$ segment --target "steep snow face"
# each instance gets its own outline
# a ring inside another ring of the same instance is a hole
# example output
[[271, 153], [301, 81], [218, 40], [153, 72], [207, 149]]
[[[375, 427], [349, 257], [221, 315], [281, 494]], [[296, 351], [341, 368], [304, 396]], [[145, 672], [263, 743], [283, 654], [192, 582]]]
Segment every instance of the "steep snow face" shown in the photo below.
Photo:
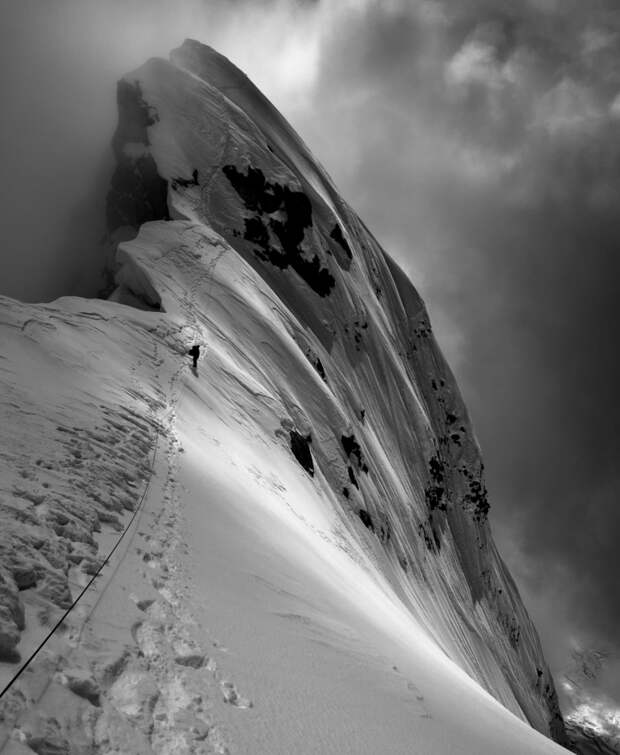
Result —
[[222, 418], [238, 418], [243, 431], [277, 446], [307, 477], [319, 513], [313, 522], [290, 496], [286, 502], [318, 542], [327, 538], [371, 574], [433, 643], [504, 706], [537, 729], [563, 743], [564, 729], [552, 680], [534, 628], [492, 540], [487, 521], [489, 507], [479, 449], [456, 383], [434, 340], [427, 312], [415, 288], [337, 193], [330, 180], [286, 122], [239, 70], [211, 49], [189, 40], [166, 61], [154, 58], [119, 84], [119, 127], [113, 143], [119, 163], [107, 204], [110, 230], [125, 241], [119, 245], [116, 301], [163, 312], [185, 331], [186, 341], [202, 344], [209, 384], [207, 409]]
[[[286, 122], [239, 71], [210, 49], [188, 41], [168, 61], [152, 60], [119, 85], [119, 126], [113, 143], [118, 163], [108, 198], [108, 225], [118, 247], [115, 291], [108, 302], [65, 298], [47, 305], [27, 305], [0, 297], [0, 686], [8, 681], [94, 574], [102, 574], [0, 704], [0, 743], [20, 752], [338, 753], [539, 754], [564, 751], [534, 729], [561, 741], [564, 729], [536, 633], [489, 535], [483, 469], [473, 432], [453, 378], [435, 345], [425, 307], [407, 277], [381, 249]], [[203, 348], [197, 370], [191, 369], [187, 351], [195, 343]], [[107, 567], [101, 564], [123, 532], [125, 538]]]

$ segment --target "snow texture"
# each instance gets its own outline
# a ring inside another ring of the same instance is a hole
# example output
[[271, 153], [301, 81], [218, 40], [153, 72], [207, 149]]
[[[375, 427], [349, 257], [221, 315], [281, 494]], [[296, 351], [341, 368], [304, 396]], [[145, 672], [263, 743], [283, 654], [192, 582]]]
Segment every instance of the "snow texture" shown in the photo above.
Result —
[[[1, 397], [0, 681], [7, 681], [103, 559], [140, 506], [121, 548], [51, 642], [1, 703], [0, 728], [13, 752], [180, 753], [561, 753], [565, 734], [553, 684], [535, 629], [490, 536], [483, 464], [466, 408], [433, 336], [427, 312], [414, 287], [343, 200], [298, 136], [241, 72], [211, 49], [189, 39], [166, 60], [152, 59], [118, 84], [119, 124], [113, 143], [118, 165], [108, 197], [108, 223], [118, 245], [115, 291], [108, 302], [65, 298], [44, 306], [0, 299]], [[186, 351], [200, 343], [203, 355], [195, 371]]]

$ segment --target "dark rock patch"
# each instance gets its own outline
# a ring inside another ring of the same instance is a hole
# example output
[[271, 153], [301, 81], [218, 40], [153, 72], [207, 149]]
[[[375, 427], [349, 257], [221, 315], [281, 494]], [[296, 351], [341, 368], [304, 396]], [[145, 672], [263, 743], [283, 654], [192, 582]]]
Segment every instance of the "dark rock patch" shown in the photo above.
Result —
[[330, 238], [337, 242], [345, 252], [350, 260], [352, 259], [352, 255], [350, 247], [342, 232], [342, 230], [337, 223], [333, 228], [330, 234]]
[[[309, 286], [320, 296], [328, 296], [335, 284], [335, 280], [327, 268], [322, 266], [316, 253], [310, 260], [305, 257], [301, 248], [306, 229], [312, 226], [312, 206], [307, 196], [302, 191], [294, 191], [285, 186], [268, 181], [260, 169], [249, 166], [246, 175], [232, 165], [224, 165], [222, 170], [248, 210], [255, 213], [254, 217], [246, 218], [244, 238], [257, 245], [254, 250], [258, 257], [283, 270], [292, 267]], [[279, 248], [270, 242], [274, 236], [279, 241]], [[278, 217], [266, 217], [277, 213]]]
[[446, 511], [448, 502], [444, 483], [445, 477], [445, 466], [443, 461], [439, 455], [434, 455], [429, 461], [428, 470], [430, 479], [429, 483], [425, 488], [425, 499], [430, 512], [436, 511], [434, 510]]
[[418, 327], [414, 329], [415, 336], [422, 339], [426, 339], [430, 337], [432, 333], [430, 322], [426, 319], [422, 319]]
[[125, 144], [138, 144], [149, 145], [148, 133], [147, 129], [158, 121], [157, 111], [144, 100], [141, 87], [138, 81], [130, 82], [123, 79], [118, 82], [117, 89], [117, 103], [119, 115], [119, 122], [112, 140], [112, 147], [117, 159], [121, 156]]
[[375, 533], [375, 527], [373, 522], [372, 517], [365, 509], [360, 509], [358, 515], [365, 527]]
[[144, 101], [139, 82], [132, 83], [122, 80], [118, 83], [117, 94], [119, 121], [112, 142], [112, 147], [117, 160], [117, 167], [112, 177], [106, 205], [106, 216], [108, 231], [112, 232], [122, 226], [129, 226], [137, 230], [142, 223], [155, 220], [170, 220], [167, 202], [167, 190], [168, 182], [159, 175], [156, 164], [152, 156], [147, 153], [133, 157], [126, 153], [125, 146], [129, 144], [140, 144], [149, 147], [148, 128], [158, 121], [157, 112]]
[[343, 434], [341, 437], [341, 443], [346, 454], [348, 458], [352, 455], [357, 458], [357, 462], [359, 467], [361, 464], [361, 449], [359, 445], [356, 440], [354, 435], [347, 436]]
[[344, 322], [343, 328], [343, 332], [348, 338], [352, 333], [355, 346], [355, 350], [360, 353], [363, 342], [364, 331], [368, 329], [368, 321], [361, 322], [358, 320], [354, 320], [351, 326]]
[[488, 500], [488, 493], [482, 475], [482, 469], [478, 478], [477, 478], [464, 467], [460, 469], [468, 480], [469, 491], [465, 495], [463, 500], [467, 507], [472, 509], [474, 519], [481, 523], [487, 520], [490, 504]]
[[316, 363], [315, 361], [314, 365], [318, 373], [325, 383], [326, 382], [327, 382], [325, 370], [324, 369], [321, 360], [317, 358]]
[[[364, 320], [363, 322], [359, 320], [354, 320], [352, 329], [355, 345], [356, 351], [361, 351], [362, 343], [363, 343], [364, 331], [368, 329], [368, 322]], [[345, 325], [345, 332], [348, 333], [348, 329]]]
[[[237, 193], [243, 201], [247, 209], [255, 212], [269, 214], [273, 213], [282, 207], [285, 195], [289, 200], [284, 209], [297, 211], [292, 213], [297, 221], [295, 226], [297, 233], [301, 233], [300, 242], [303, 237], [303, 230], [311, 225], [311, 209], [310, 202], [302, 192], [293, 192], [277, 183], [272, 183], [266, 180], [261, 169], [248, 166], [247, 175], [243, 175], [233, 164], [222, 166], [222, 170]], [[290, 195], [300, 194], [303, 199]]]
[[369, 469], [363, 458], [361, 449], [356, 439], [354, 434], [347, 436], [343, 434], [341, 437], [341, 443], [346, 454], [349, 459], [353, 458], [355, 461], [358, 469], [368, 474]]
[[305, 355], [308, 360], [313, 366], [323, 381], [327, 384], [327, 379], [324, 367], [320, 359], [316, 353], [311, 349], [305, 351]]
[[314, 468], [312, 456], [310, 448], [311, 436], [304, 436], [293, 430], [290, 433], [290, 441], [291, 451], [301, 466], [312, 476], [314, 476]]
[[444, 480], [444, 476], [445, 468], [443, 462], [439, 456], [433, 456], [429, 461], [429, 472], [432, 480], [437, 483], [442, 483]]
[[444, 499], [444, 495], [445, 491], [443, 487], [439, 486], [429, 486], [425, 488], [425, 500], [430, 511], [438, 510], [443, 511], [447, 511], [447, 505]]
[[[244, 238], [258, 245], [263, 249], [266, 249], [269, 245], [269, 233], [267, 228], [259, 217], [246, 219], [245, 224], [245, 231]], [[279, 267], [281, 267], [280, 260], [270, 260]]]
[[348, 474], [350, 482], [359, 490], [359, 486], [353, 469], [351, 466], [348, 466]]

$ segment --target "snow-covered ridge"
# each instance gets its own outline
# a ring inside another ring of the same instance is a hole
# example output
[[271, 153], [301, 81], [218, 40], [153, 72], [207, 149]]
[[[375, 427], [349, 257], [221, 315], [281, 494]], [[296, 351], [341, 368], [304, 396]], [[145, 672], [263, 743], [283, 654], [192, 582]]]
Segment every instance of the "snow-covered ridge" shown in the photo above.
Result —
[[[51, 305], [27, 305], [0, 297], [0, 321], [2, 329], [0, 455], [1, 480], [0, 515], [2, 536], [0, 544], [0, 658], [11, 659], [26, 623], [23, 594], [29, 600], [31, 588], [36, 588], [37, 598], [49, 600], [52, 607], [65, 608], [71, 604], [71, 582], [75, 588], [83, 576], [94, 573], [101, 558], [96, 541], [97, 533], [122, 530], [122, 516], [135, 508], [141, 481], [145, 476], [163, 402], [163, 393], [151, 378], [153, 361], [158, 362], [157, 325], [137, 311], [128, 317], [122, 306], [64, 298]], [[51, 605], [25, 602], [27, 612], [49, 614]], [[138, 331], [142, 336], [139, 350], [126, 351]], [[73, 572], [78, 564], [80, 575]]]
[[[330, 181], [280, 115], [236, 68], [211, 49], [189, 40], [166, 61], [155, 59], [125, 79], [121, 87], [131, 87], [141, 108], [121, 106], [119, 134], [129, 132], [137, 113], [148, 122], [146, 153], [167, 185], [167, 209], [160, 215], [187, 221], [144, 226], [136, 241], [121, 245], [121, 285], [131, 290], [138, 270], [147, 272], [165, 310], [178, 308], [182, 292], [168, 293], [176, 271], [155, 282], [152, 260], [178, 247], [197, 249], [198, 241], [213, 250], [212, 231], [260, 275], [279, 312], [279, 331], [245, 346], [248, 400], [264, 391], [279, 406], [262, 430], [281, 431], [284, 440], [307, 438], [318, 495], [327, 497], [350, 537], [362, 544], [391, 586], [438, 644], [501, 702], [543, 732], [562, 738], [562, 725], [552, 681], [534, 629], [492, 541], [486, 521], [488, 507], [481, 459], [469, 419], [453, 378], [434, 341], [427, 313], [413, 286], [335, 191]], [[221, 339], [239, 342], [237, 327], [252, 327], [264, 317], [258, 308], [235, 321], [212, 323], [205, 312], [199, 329], [212, 371]], [[201, 290], [210, 313], [219, 306]], [[123, 152], [129, 160], [134, 148], [128, 137]], [[139, 207], [141, 188], [137, 188], [132, 200]], [[205, 259], [205, 268], [215, 261], [212, 250]]]
[[[2, 456], [3, 514], [23, 523], [31, 539], [2, 557], [0, 600], [3, 652], [24, 651], [22, 598], [63, 606], [69, 600], [74, 566], [86, 574], [97, 556], [93, 533], [108, 521], [122, 527], [113, 510], [134, 508], [158, 432], [170, 437], [169, 470], [182, 467], [175, 432], [187, 448], [185, 505], [200, 496], [209, 502], [209, 514], [193, 515], [195, 528], [218, 531], [205, 558], [227, 539], [223, 572], [205, 572], [206, 585], [226, 582], [238, 563], [281, 596], [294, 592], [300, 607], [272, 614], [358, 645], [400, 661], [386, 665], [391, 674], [407, 663], [418, 676], [407, 686], [412, 719], [398, 736], [428, 752], [541, 753], [561, 751], [514, 718], [563, 743], [564, 731], [552, 680], [534, 628], [490, 536], [483, 466], [471, 424], [453, 377], [435, 343], [425, 306], [411, 283], [338, 194], [331, 181], [281, 115], [229, 61], [197, 42], [187, 41], [166, 60], [154, 59], [119, 82], [119, 124], [113, 143], [118, 163], [108, 198], [108, 225], [118, 245], [115, 291], [107, 303], [64, 299], [45, 307], [2, 300], [3, 380], [4, 447], [13, 435], [21, 440]], [[228, 752], [213, 725], [210, 749], [169, 744], [178, 722], [161, 701], [196, 682], [191, 669], [176, 677], [155, 649], [172, 630], [167, 611], [182, 617], [188, 612], [165, 584], [177, 556], [153, 582], [156, 600], [136, 602], [147, 615], [131, 632], [139, 650], [127, 650], [129, 666], [105, 693], [106, 675], [97, 676], [106, 702], [93, 736], [98, 751]], [[262, 610], [231, 591], [247, 592], [243, 568], [213, 608], [213, 622], [226, 613], [228, 599], [244, 607], [238, 623], [262, 625]], [[269, 746], [237, 746], [245, 752], [285, 752], [290, 729], [266, 717], [277, 733]], [[127, 690], [147, 689], [149, 704], [133, 719]], [[381, 723], [356, 722], [367, 752], [380, 752], [370, 735]], [[331, 752], [346, 734], [344, 725], [316, 751], [307, 743], [295, 752]], [[194, 375], [184, 361], [187, 348], [200, 342], [204, 355]], [[39, 441], [43, 469], [33, 473], [26, 460]], [[224, 702], [245, 700], [223, 679]], [[113, 746], [108, 730], [118, 725], [128, 738]], [[20, 585], [24, 564], [31, 564], [32, 581]], [[394, 738], [381, 751], [403, 752]], [[301, 694], [292, 678], [287, 696]], [[378, 673], [378, 689], [392, 690]], [[378, 701], [378, 719], [390, 717]], [[318, 693], [331, 700], [329, 684]], [[156, 528], [148, 537], [165, 541]]]

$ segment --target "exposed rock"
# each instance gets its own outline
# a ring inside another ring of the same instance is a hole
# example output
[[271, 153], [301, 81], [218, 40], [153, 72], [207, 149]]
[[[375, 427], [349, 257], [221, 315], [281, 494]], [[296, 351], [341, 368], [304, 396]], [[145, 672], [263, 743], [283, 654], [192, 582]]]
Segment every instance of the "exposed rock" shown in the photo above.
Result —
[[317, 254], [308, 259], [301, 247], [306, 229], [312, 226], [312, 208], [310, 200], [303, 192], [293, 191], [286, 186], [266, 180], [261, 169], [249, 166], [246, 175], [233, 165], [224, 165], [222, 170], [248, 209], [254, 212], [253, 216], [245, 219], [245, 239], [254, 243], [256, 255], [283, 270], [291, 266], [309, 286], [321, 296], [328, 296], [336, 283], [328, 268], [322, 267]]
[[336, 241], [342, 248], [350, 259], [352, 258], [352, 254], [351, 249], [348, 243], [344, 237], [341, 227], [339, 225], [335, 225], [330, 233], [330, 237]]
[[373, 522], [372, 517], [365, 509], [361, 509], [358, 513], [359, 517], [366, 528], [367, 528], [373, 532], [375, 531], [374, 523]]
[[311, 437], [309, 436], [303, 436], [295, 430], [290, 430], [290, 439], [291, 449], [295, 457], [302, 467], [312, 476], [314, 476], [314, 466], [310, 449]]
[[[112, 142], [117, 159], [117, 167], [111, 181], [111, 186], [107, 200], [107, 225], [110, 232], [124, 226], [136, 229], [145, 222], [160, 219], [170, 219], [167, 204], [167, 190], [168, 182], [159, 175], [155, 161], [148, 151], [148, 127], [155, 123], [157, 116], [153, 109], [144, 101], [139, 83], [122, 80], [118, 84], [117, 97], [119, 112], [119, 124]], [[135, 145], [142, 145], [142, 150], [137, 150]]]

